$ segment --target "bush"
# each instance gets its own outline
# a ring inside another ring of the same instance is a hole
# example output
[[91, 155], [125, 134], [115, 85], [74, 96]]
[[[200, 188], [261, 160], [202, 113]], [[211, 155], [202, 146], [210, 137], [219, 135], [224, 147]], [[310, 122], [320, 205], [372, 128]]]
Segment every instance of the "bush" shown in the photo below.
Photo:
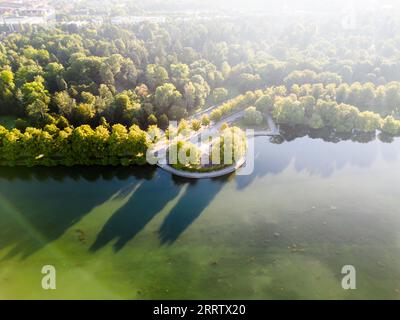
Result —
[[255, 102], [255, 106], [257, 110], [264, 113], [271, 112], [273, 109], [274, 100], [271, 95], [263, 95]]
[[[68, 121], [65, 117], [61, 116], [57, 119], [56, 124], [56, 126], [60, 129], [62, 130], [70, 126], [69, 122]], [[103, 116], [102, 118], [104, 118]]]
[[25, 130], [29, 125], [27, 121], [23, 119], [19, 118], [15, 120], [15, 128], [21, 131], [25, 131]]
[[211, 113], [210, 115], [210, 119], [215, 122], [218, 122], [222, 117], [222, 113], [220, 109], [214, 109]]
[[263, 119], [262, 113], [259, 111], [254, 107], [248, 107], [244, 112], [244, 120], [247, 125], [259, 125], [262, 123]]
[[210, 125], [210, 121], [211, 123], [209, 116], [206, 114], [202, 116], [201, 122], [203, 126], [207, 126]]
[[167, 115], [166, 114], [162, 114], [159, 118], [158, 124], [160, 128], [164, 130], [165, 129], [167, 128], [169, 124], [169, 120]]
[[228, 90], [224, 88], [215, 88], [213, 92], [213, 100], [215, 103], [219, 103], [225, 100], [228, 96]]
[[202, 124], [200, 120], [194, 119], [191, 122], [191, 129], [195, 131], [199, 131], [201, 128]]
[[394, 117], [390, 116], [389, 116], [385, 118], [382, 123], [382, 132], [383, 132], [390, 135], [395, 136], [400, 134], [400, 120], [396, 120]]

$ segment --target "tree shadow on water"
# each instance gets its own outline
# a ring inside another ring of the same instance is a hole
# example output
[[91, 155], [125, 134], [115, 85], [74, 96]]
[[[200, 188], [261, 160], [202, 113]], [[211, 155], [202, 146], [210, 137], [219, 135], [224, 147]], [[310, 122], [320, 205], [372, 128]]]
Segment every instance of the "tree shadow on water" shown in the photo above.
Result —
[[209, 205], [219, 192], [227, 181], [231, 179], [234, 175], [228, 176], [210, 180], [202, 180], [193, 185], [189, 185], [179, 201], [164, 220], [159, 230], [159, 236], [162, 244], [173, 244], [179, 237], [201, 214], [208, 205]]
[[0, 168], [0, 249], [11, 248], [3, 260], [19, 256], [24, 259], [56, 240], [77, 223], [95, 207], [103, 203], [116, 194], [121, 194], [127, 187], [127, 179], [136, 178], [130, 185], [137, 183], [143, 179], [149, 179], [154, 172], [141, 167], [141, 171], [135, 168], [107, 167], [100, 167], [46, 168], [38, 167], [36, 168]]
[[178, 195], [180, 190], [183, 186], [177, 187], [169, 174], [159, 171], [159, 174], [151, 181], [142, 183], [132, 196], [130, 200], [109, 219], [101, 230], [89, 251], [95, 252], [114, 240], [116, 241], [113, 246], [114, 251], [118, 252], [125, 246], [127, 242], [131, 240], [166, 206], [168, 202], [172, 200]]

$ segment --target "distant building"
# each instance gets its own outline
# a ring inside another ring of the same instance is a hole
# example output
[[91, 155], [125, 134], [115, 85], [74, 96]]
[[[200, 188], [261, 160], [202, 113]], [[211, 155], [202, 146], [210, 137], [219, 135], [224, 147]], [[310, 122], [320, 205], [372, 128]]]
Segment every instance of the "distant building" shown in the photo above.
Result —
[[55, 19], [55, 9], [48, 5], [48, 0], [0, 0], [0, 23], [7, 25], [13, 29], [12, 27], [18, 25], [24, 25], [28, 24], [35, 25], [45, 25], [54, 21]]

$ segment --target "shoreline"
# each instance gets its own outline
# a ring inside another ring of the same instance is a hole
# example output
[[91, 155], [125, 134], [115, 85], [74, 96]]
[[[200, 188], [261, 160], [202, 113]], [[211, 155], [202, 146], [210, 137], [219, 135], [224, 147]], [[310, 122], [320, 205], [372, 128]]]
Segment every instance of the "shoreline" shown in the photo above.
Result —
[[171, 166], [167, 164], [157, 164], [157, 166], [165, 171], [177, 176], [185, 178], [194, 179], [207, 179], [216, 178], [228, 175], [236, 171], [243, 166], [246, 161], [246, 157], [243, 157], [238, 161], [234, 164], [230, 166], [220, 170], [207, 172], [192, 172], [181, 170], [176, 169]]

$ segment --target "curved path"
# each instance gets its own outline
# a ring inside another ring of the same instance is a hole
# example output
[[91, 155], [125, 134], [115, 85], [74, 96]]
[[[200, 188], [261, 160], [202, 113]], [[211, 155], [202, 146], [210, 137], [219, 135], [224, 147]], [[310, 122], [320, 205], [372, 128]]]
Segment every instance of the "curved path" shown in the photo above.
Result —
[[239, 169], [245, 162], [246, 160], [244, 156], [242, 159], [241, 159], [233, 165], [217, 171], [203, 172], [191, 172], [182, 170], [178, 170], [169, 165], [165, 164], [158, 164], [159, 167], [164, 170], [174, 175], [181, 177], [192, 179], [207, 179], [221, 177], [232, 173]]
[[[157, 165], [162, 169], [174, 175], [181, 177], [193, 179], [200, 179], [215, 178], [224, 176], [232, 173], [239, 169], [246, 161], [246, 157], [244, 157], [233, 165], [217, 171], [205, 172], [192, 172], [181, 170], [176, 169], [169, 165], [158, 162]], [[209, 134], [217, 132], [220, 126], [224, 123], [231, 123], [244, 115], [244, 110], [241, 110], [224, 118], [217, 122], [212, 124], [211, 126], [202, 130], [187, 138], [189, 140], [194, 138], [201, 134], [201, 132], [207, 129]], [[255, 131], [252, 135], [253, 137], [264, 136], [274, 136], [279, 134], [279, 130], [270, 116], [269, 115], [267, 120], [270, 130], [260, 131]], [[167, 148], [167, 144], [163, 143], [157, 148], [159, 152], [161, 148], [162, 149]], [[215, 107], [211, 107], [204, 112], [205, 113], [211, 112]]]

